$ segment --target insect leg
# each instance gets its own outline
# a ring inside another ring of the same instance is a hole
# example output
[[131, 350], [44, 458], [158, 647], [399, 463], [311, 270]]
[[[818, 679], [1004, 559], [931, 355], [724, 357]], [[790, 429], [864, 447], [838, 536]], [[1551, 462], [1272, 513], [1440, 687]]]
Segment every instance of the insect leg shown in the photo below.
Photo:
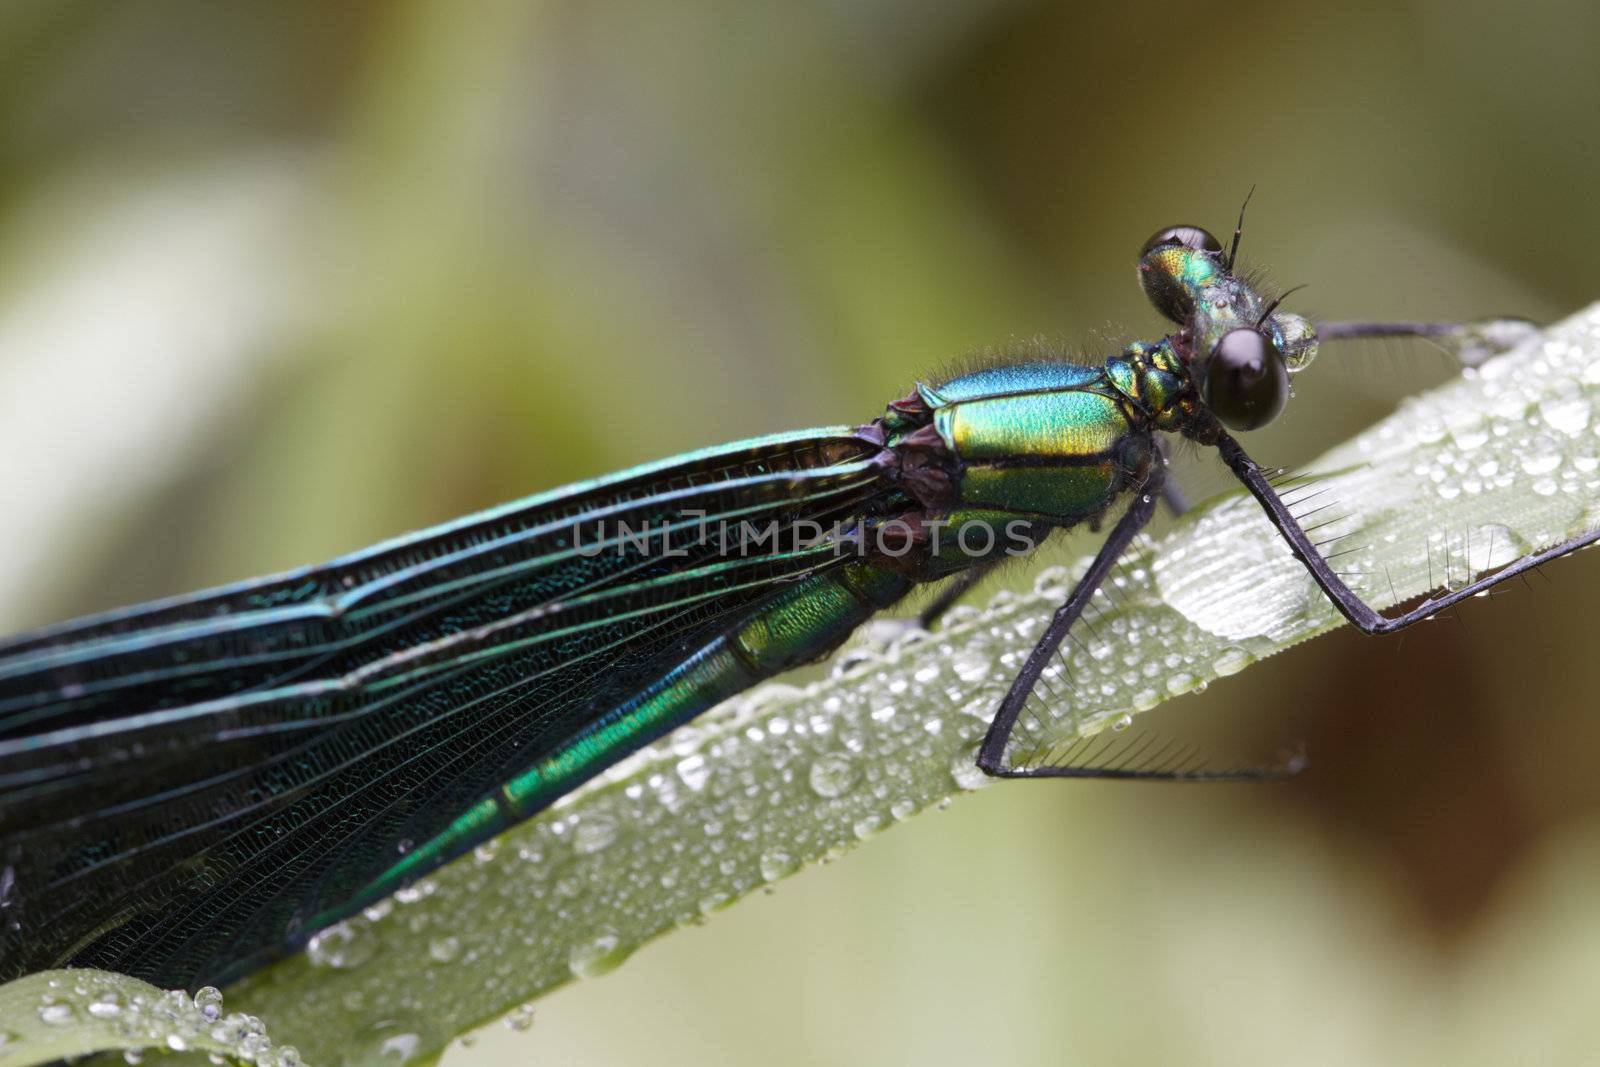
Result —
[[[935, 622], [959, 602], [975, 587], [991, 574], [999, 564], [995, 562], [975, 566], [949, 579], [936, 596], [917, 616], [917, 622], [923, 629], [931, 629]], [[1157, 434], [1156, 440], [1163, 467], [1167, 472], [1160, 477], [1159, 498], [1174, 517], [1180, 517], [1188, 511], [1192, 505], [1189, 497], [1170, 475], [1170, 460], [1167, 439]]]
[[1538, 332], [1538, 326], [1528, 320], [1510, 317], [1463, 322], [1394, 322], [1390, 323], [1344, 322], [1318, 323], [1317, 334], [1320, 341], [1389, 338], [1421, 338], [1437, 345], [1453, 355], [1465, 366], [1477, 366], [1494, 356], [1509, 350]]
[[1461, 588], [1428, 599], [1414, 609], [1392, 618], [1381, 615], [1349, 588], [1316, 549], [1312, 541], [1270, 484], [1266, 474], [1230, 435], [1223, 434], [1217, 445], [1224, 461], [1255, 498], [1297, 557], [1339, 612], [1356, 627], [1371, 635], [1398, 631], [1511, 578], [1521, 575], [1545, 563], [1600, 541], [1600, 527], [1519, 560]]
[[1086, 572], [1058, 610], [1005, 695], [978, 752], [977, 765], [989, 776], [1005, 778], [1105, 778], [1155, 780], [1272, 780], [1296, 773], [1301, 765], [1294, 761], [1282, 766], [1215, 771], [1185, 769], [1186, 764], [1156, 768], [1127, 759], [1100, 766], [1062, 766], [1012, 767], [1005, 762], [1006, 748], [1022, 712], [1048, 665], [1124, 551], [1154, 514], [1160, 497], [1158, 485], [1147, 484], [1125, 515], [1118, 521]]
[[[959, 602], [974, 588], [993, 573], [999, 561], [972, 567], [949, 579], [936, 596], [917, 616], [917, 624], [926, 629], [931, 629], [935, 622]], [[1190, 498], [1171, 476], [1168, 439], [1161, 435], [1155, 435], [1156, 445], [1160, 454], [1163, 473], [1159, 477], [1159, 498], [1174, 517], [1182, 517], [1192, 506]]]
[[1044, 670], [1089, 602], [1116, 562], [1153, 515], [1158, 497], [1148, 486], [1134, 500], [1128, 511], [1121, 517], [1096, 555], [1087, 571], [1055, 613], [1004, 697], [980, 747], [977, 763], [985, 773], [1001, 777], [1024, 775], [1028, 772], [1012, 770], [1004, 765], [1005, 749], [1021, 712]]

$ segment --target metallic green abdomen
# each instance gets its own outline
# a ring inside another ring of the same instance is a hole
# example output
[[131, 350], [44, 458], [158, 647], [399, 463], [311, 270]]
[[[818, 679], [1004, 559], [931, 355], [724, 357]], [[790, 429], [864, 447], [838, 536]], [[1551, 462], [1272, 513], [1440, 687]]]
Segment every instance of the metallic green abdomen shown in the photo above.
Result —
[[[596, 719], [567, 742], [464, 813], [441, 834], [416, 849], [376, 879], [354, 902], [355, 908], [382, 898], [407, 882], [542, 809], [625, 756], [756, 683], [827, 655], [866, 619], [901, 599], [911, 588], [910, 579], [854, 561], [794, 584], [736, 625], [687, 656], [652, 686]], [[314, 927], [338, 917], [338, 912], [317, 917]]]

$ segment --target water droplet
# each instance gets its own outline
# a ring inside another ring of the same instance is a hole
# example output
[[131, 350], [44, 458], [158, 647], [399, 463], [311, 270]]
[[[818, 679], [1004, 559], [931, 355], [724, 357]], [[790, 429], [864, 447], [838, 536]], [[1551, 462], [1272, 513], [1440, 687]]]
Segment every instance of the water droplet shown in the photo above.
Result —
[[1121, 732], [1130, 728], [1133, 722], [1133, 715], [1125, 713], [1112, 720], [1111, 729], [1116, 732]]
[[951, 775], [956, 785], [963, 790], [971, 791], [986, 787], [994, 781], [977, 766], [976, 761], [979, 746], [973, 745], [956, 752], [949, 765]]
[[790, 853], [780, 850], [772, 850], [763, 853], [759, 860], [759, 868], [762, 879], [769, 883], [775, 882], [794, 873], [800, 867], [800, 861]]
[[1559, 384], [1553, 394], [1540, 402], [1539, 413], [1547, 425], [1559, 432], [1572, 436], [1579, 434], [1587, 427], [1591, 416], [1590, 401], [1580, 392], [1577, 383], [1567, 381]]
[[341, 1063], [343, 1067], [397, 1067], [420, 1059], [432, 1052], [437, 1044], [430, 1029], [425, 1026], [394, 1019], [384, 1019], [373, 1022], [357, 1032], [346, 1047]]
[[1071, 587], [1071, 574], [1062, 566], [1052, 566], [1046, 568], [1039, 573], [1034, 582], [1034, 592], [1037, 596], [1050, 600], [1062, 600], [1069, 594]]
[[223, 995], [219, 989], [213, 986], [206, 986], [201, 988], [194, 994], [193, 1001], [195, 1007], [208, 1022], [214, 1022], [221, 1017], [223, 1005]]
[[171, 1020], [177, 1021], [187, 1019], [193, 1007], [192, 1001], [183, 989], [172, 989], [165, 992], [156, 1003], [155, 1008], [160, 1014]]
[[1469, 452], [1481, 447], [1488, 441], [1490, 434], [1488, 426], [1481, 412], [1473, 410], [1464, 412], [1459, 420], [1452, 420], [1450, 427], [1451, 441], [1463, 452]]
[[853, 788], [859, 777], [859, 770], [851, 758], [838, 754], [831, 754], [820, 757], [812, 763], [808, 776], [809, 787], [819, 796], [825, 798], [835, 798], [843, 795]]
[[504, 1021], [507, 1028], [516, 1032], [525, 1032], [532, 1027], [535, 1017], [535, 1009], [531, 1002], [519, 1006], [513, 1009], [505, 1016]]
[[435, 883], [428, 880], [423, 880], [402, 887], [395, 892], [393, 899], [403, 906], [419, 902], [435, 891]]
[[345, 920], [326, 928], [312, 937], [307, 947], [307, 958], [312, 965], [337, 969], [352, 969], [360, 967], [375, 955], [378, 947], [376, 938], [369, 929], [353, 920]]
[[142, 1049], [136, 1049], [130, 1048], [124, 1050], [122, 1056], [125, 1062], [133, 1067], [136, 1067], [143, 1062], [144, 1055]]
[[257, 1032], [248, 1034], [239, 1040], [238, 1049], [240, 1056], [248, 1060], [254, 1060], [259, 1064], [268, 1053], [271, 1047], [271, 1042], [264, 1034]]
[[878, 656], [866, 649], [853, 649], [840, 655], [831, 672], [833, 678], [846, 678], [856, 672], [866, 668], [878, 660]]
[[51, 999], [42, 1003], [38, 1010], [38, 1015], [41, 1021], [50, 1026], [64, 1026], [72, 1024], [76, 1017], [75, 1012], [71, 1004], [65, 1001]]
[[122, 1013], [124, 1005], [120, 995], [114, 992], [108, 992], [103, 994], [86, 1007], [89, 1014], [98, 1018], [114, 1018]]
[[1197, 682], [1196, 676], [1188, 672], [1179, 672], [1172, 675], [1167, 679], [1166, 686], [1169, 693], [1173, 695], [1180, 695], [1195, 689]]
[[1531, 475], [1539, 475], [1548, 473], [1556, 469], [1561, 463], [1561, 454], [1548, 438], [1541, 438], [1534, 443], [1534, 448], [1521, 457], [1520, 464], [1524, 473]]
[[678, 762], [675, 769], [678, 777], [691, 791], [699, 792], [705, 787], [710, 775], [710, 767], [702, 754], [697, 753], [685, 757]]
[[569, 955], [569, 968], [574, 976], [580, 978], [595, 978], [610, 972], [622, 963], [630, 953], [631, 949], [623, 947], [618, 936], [612, 933], [604, 933], [573, 947]]
[[853, 825], [853, 832], [857, 839], [864, 840], [878, 831], [884, 825], [881, 817], [875, 814], [866, 816], [856, 821]]
[[1160, 695], [1154, 688], [1144, 688], [1135, 693], [1132, 702], [1135, 711], [1140, 712], [1148, 711], [1159, 705], [1161, 701]]
[[916, 811], [916, 804], [910, 798], [901, 798], [893, 803], [890, 808], [890, 815], [898, 821], [903, 821], [911, 817]]
[[987, 677], [991, 669], [991, 664], [988, 658], [975, 652], [968, 650], [957, 654], [951, 664], [956, 675], [962, 682], [975, 683]]
[[1230, 646], [1222, 651], [1213, 662], [1212, 666], [1215, 673], [1219, 676], [1226, 677], [1237, 673], [1253, 662], [1254, 656], [1247, 650], [1238, 646]]
[[458, 957], [460, 950], [460, 939], [452, 935], [433, 939], [429, 944], [428, 950], [430, 958], [439, 963], [450, 963]]
[[242, 1013], [232, 1013], [219, 1020], [210, 1030], [210, 1035], [213, 1040], [231, 1045], [239, 1042], [247, 1033], [251, 1032], [247, 1024], [248, 1017]]
[[1468, 548], [1467, 564], [1474, 577], [1480, 576], [1484, 571], [1498, 569], [1520, 558], [1529, 548], [1527, 542], [1507, 526], [1496, 523], [1488, 523], [1478, 527], [1471, 532]]
[[573, 833], [573, 850], [581, 855], [593, 854], [602, 850], [614, 841], [618, 832], [618, 825], [615, 819], [603, 814], [588, 814], [576, 823]]

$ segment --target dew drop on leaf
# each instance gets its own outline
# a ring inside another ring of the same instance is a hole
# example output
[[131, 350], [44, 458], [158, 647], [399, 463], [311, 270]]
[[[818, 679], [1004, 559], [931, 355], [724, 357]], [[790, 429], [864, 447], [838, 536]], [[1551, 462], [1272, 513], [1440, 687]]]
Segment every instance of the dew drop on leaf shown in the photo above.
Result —
[[829, 799], [842, 796], [851, 790], [859, 779], [860, 772], [853, 760], [841, 754], [831, 754], [820, 757], [813, 762], [808, 773], [808, 782], [812, 791], [822, 798]]

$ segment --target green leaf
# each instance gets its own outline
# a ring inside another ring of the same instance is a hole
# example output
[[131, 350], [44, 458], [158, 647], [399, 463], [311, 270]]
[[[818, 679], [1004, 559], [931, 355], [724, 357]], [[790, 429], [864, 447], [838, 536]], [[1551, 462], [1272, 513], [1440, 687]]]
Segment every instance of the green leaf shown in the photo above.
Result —
[[166, 992], [129, 977], [86, 968], [36, 973], [0, 986], [0, 1067], [23, 1067], [99, 1052], [123, 1052], [135, 1061], [144, 1050], [160, 1050], [166, 1063], [183, 1061], [206, 1062], [201, 1053], [265, 1067], [299, 1067], [299, 1054], [290, 1046], [273, 1046], [259, 1020], [240, 1013], [223, 1014], [221, 993], [214, 989], [201, 990], [193, 999], [181, 991]]
[[[307, 953], [278, 963], [230, 990], [229, 1003], [256, 1013], [318, 1063], [432, 1057], [454, 1036], [516, 1008], [569, 980], [604, 974], [653, 937], [699, 922], [744, 895], [848, 849], [905, 819], [989, 782], [972, 765], [977, 743], [1011, 677], [1084, 563], [1041, 573], [1030, 595], [1001, 594], [984, 610], [958, 609], [936, 633], [906, 632], [875, 644], [872, 629], [838, 657], [831, 678], [802, 687], [771, 684], [710, 713], [543, 813], [364, 914], [320, 933]], [[1384, 607], [1600, 525], [1600, 304], [1436, 390], [1403, 403], [1394, 415], [1308, 465], [1327, 516], [1349, 516], [1317, 532], [1357, 590]], [[1240, 490], [1211, 499], [1160, 539], [1139, 541], [1118, 571], [1095, 627], [1111, 644], [1070, 643], [1056, 688], [1064, 700], [1024, 742], [1039, 752], [1101, 729], [1340, 624], [1339, 619], [1254, 504]]]

